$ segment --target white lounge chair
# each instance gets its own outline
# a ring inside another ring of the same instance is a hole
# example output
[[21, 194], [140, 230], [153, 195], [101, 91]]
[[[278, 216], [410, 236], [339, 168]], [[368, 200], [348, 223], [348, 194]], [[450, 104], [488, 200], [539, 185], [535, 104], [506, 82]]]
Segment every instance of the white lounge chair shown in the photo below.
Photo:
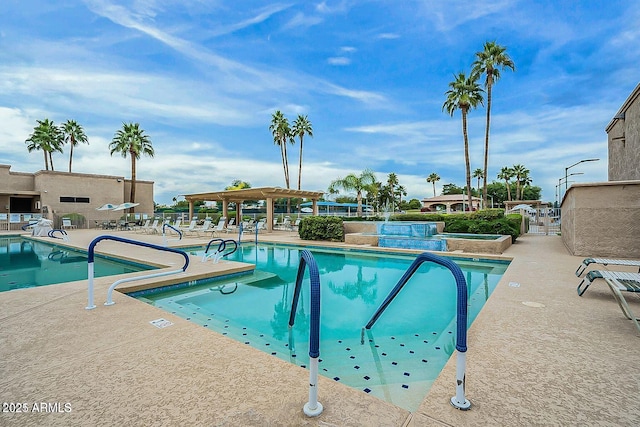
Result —
[[151, 220], [149, 219], [147, 219], [143, 225], [135, 228], [135, 232], [146, 232], [146, 231], [150, 226]]
[[187, 230], [184, 234], [188, 236], [191, 235], [195, 235], [196, 237], [200, 237], [201, 233], [205, 233], [210, 232], [211, 223], [211, 219], [206, 219], [201, 227], [197, 227], [192, 231]]
[[227, 233], [235, 232], [237, 230], [237, 226], [235, 224], [235, 218], [231, 218], [228, 223], [224, 230]]
[[183, 234], [184, 233], [194, 232], [197, 227], [197, 220], [193, 219], [189, 224], [187, 227], [183, 227], [182, 230]]
[[220, 218], [217, 224], [213, 229], [212, 232], [211, 237], [215, 237], [218, 232], [222, 232], [224, 230], [226, 222], [226, 217], [220, 217]]
[[609, 265], [613, 265], [628, 266], [638, 267], [640, 273], [640, 261], [636, 260], [615, 259], [597, 258], [585, 258], [581, 264], [575, 272], [576, 276], [580, 277], [586, 270], [590, 264], [600, 264], [605, 266]]
[[283, 222], [276, 227], [276, 229], [280, 230], [284, 230], [289, 231], [291, 228], [291, 221], [289, 217], [285, 217]]
[[158, 225], [159, 221], [158, 219], [155, 219], [151, 225], [143, 231], [146, 233], [149, 234], [156, 232], [157, 232]]
[[72, 223], [70, 218], [62, 218], [62, 229], [66, 230], [67, 229], [73, 229], [77, 228], [77, 226], [72, 224]]
[[[640, 327], [639, 318], [635, 317], [622, 293], [623, 292], [640, 293], [640, 273], [620, 272], [615, 272], [604, 270], [590, 270], [578, 287], [578, 295], [582, 296], [591, 283], [597, 279], [604, 279], [611, 290], [623, 313], [627, 318], [633, 321], [640, 333]], [[586, 285], [582, 290], [581, 287], [586, 281]]]

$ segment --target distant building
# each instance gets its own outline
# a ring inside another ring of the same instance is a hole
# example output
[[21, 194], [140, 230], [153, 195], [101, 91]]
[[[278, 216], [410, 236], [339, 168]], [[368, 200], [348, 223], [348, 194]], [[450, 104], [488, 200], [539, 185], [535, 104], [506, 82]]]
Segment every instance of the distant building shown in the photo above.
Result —
[[608, 136], [608, 181], [640, 180], [640, 84], [638, 84], [617, 112], [605, 130]]
[[[431, 211], [436, 212], [437, 210], [441, 210], [447, 213], [456, 212], [461, 212], [480, 209], [481, 199], [477, 197], [472, 197], [472, 209], [469, 209], [468, 200], [468, 195], [458, 194], [453, 194], [451, 195], [444, 195], [422, 199], [423, 208], [427, 208]], [[442, 209], [438, 209], [439, 206]]]
[[[78, 214], [84, 218], [80, 227], [92, 228], [103, 221], [114, 220], [123, 215], [124, 211], [98, 211], [97, 208], [108, 203], [117, 205], [128, 201], [132, 182], [121, 176], [98, 175], [41, 170], [35, 173], [12, 172], [9, 165], [0, 165], [0, 230], [18, 230], [32, 218], [39, 216], [54, 220], [54, 225], [59, 226], [60, 218], [65, 215]], [[152, 215], [154, 211], [153, 192], [154, 181], [136, 180], [136, 202], [141, 204], [135, 207], [135, 212]]]

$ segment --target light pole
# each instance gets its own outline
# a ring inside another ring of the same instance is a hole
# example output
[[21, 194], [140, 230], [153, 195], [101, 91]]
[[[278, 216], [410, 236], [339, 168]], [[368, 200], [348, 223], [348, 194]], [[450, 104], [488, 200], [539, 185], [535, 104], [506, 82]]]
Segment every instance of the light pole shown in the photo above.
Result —
[[560, 178], [559, 180], [558, 187], [558, 204], [562, 198], [563, 195], [561, 189], [561, 184], [564, 179], [565, 182], [565, 194], [566, 192], [566, 188], [568, 184], [568, 177], [574, 176], [577, 175], [582, 175], [585, 173], [579, 172], [575, 172], [577, 173], [572, 173]]
[[581, 163], [588, 162], [598, 161], [601, 159], [597, 158], [594, 158], [590, 159], [584, 159], [577, 162], [565, 168], [565, 193], [568, 187], [568, 183], [566, 181], [569, 175], [568, 172], [569, 169]]

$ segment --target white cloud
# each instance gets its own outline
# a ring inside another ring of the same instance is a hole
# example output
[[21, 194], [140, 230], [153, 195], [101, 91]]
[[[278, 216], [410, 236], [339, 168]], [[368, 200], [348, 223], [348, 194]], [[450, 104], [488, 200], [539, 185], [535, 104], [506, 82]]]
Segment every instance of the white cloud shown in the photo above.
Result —
[[341, 66], [349, 65], [351, 63], [351, 59], [344, 57], [331, 57], [327, 59], [327, 62], [332, 65]]

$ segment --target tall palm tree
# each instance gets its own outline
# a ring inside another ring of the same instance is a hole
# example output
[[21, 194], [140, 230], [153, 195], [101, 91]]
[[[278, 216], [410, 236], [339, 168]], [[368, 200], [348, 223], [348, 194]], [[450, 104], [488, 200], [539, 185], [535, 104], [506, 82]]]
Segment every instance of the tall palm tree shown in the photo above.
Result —
[[436, 173], [431, 173], [426, 179], [426, 181], [432, 183], [433, 185], [433, 192], [434, 196], [432, 197], [436, 197], [436, 185], [435, 183], [441, 179], [439, 175]]
[[343, 178], [339, 178], [331, 182], [329, 189], [330, 192], [338, 188], [342, 188], [346, 191], [356, 191], [357, 205], [357, 216], [362, 217], [362, 192], [371, 186], [376, 180], [374, 173], [370, 169], [366, 169], [358, 176], [352, 173]]
[[507, 190], [507, 194], [509, 202], [510, 201], [512, 200], [509, 180], [514, 177], [514, 172], [512, 168], [507, 167], [503, 167], [500, 172], [497, 176], [498, 179], [504, 179]]
[[[110, 154], [119, 153], [125, 158], [131, 156], [131, 183], [130, 202], [135, 204], [136, 174], [136, 162], [143, 154], [153, 158], [155, 153], [149, 136], [145, 134], [143, 129], [140, 129], [139, 123], [123, 123], [123, 128], [117, 131], [109, 146]], [[131, 208], [131, 213], [135, 210]]]
[[55, 126], [54, 122], [47, 118], [43, 120], [37, 120], [38, 125], [35, 127], [33, 132], [25, 142], [28, 143], [27, 148], [29, 152], [36, 150], [42, 150], [44, 155], [45, 163], [45, 170], [49, 170], [49, 163], [53, 172], [54, 168], [52, 154], [53, 151], [62, 152], [63, 138], [57, 126]]
[[405, 187], [402, 185], [397, 186], [394, 193], [398, 195], [398, 209], [401, 210], [402, 197], [405, 196], [407, 196], [407, 192]]
[[303, 138], [305, 134], [313, 138], [313, 132], [312, 123], [309, 121], [307, 116], [298, 115], [296, 119], [293, 123], [291, 131], [293, 135], [298, 136], [300, 141], [299, 156], [299, 162], [298, 185], [298, 190], [302, 189], [301, 188], [301, 174], [303, 154]]
[[396, 192], [395, 190], [395, 186], [399, 184], [399, 180], [396, 174], [394, 173], [389, 173], [387, 181], [387, 185], [390, 187], [391, 203], [392, 201], [391, 211], [395, 213], [395, 196]]
[[293, 139], [290, 126], [288, 120], [280, 110], [273, 113], [271, 123], [269, 128], [273, 136], [274, 144], [280, 147], [283, 165], [286, 189], [290, 188], [289, 170], [286, 145], [290, 140], [293, 144]]
[[473, 178], [477, 178], [477, 191], [479, 195], [480, 193], [480, 179], [484, 177], [484, 173], [482, 169], [480, 168], [475, 168], [472, 175]]
[[472, 66], [472, 73], [477, 74], [484, 74], [486, 77], [485, 84], [487, 95], [486, 123], [485, 136], [484, 159], [484, 170], [483, 191], [482, 195], [483, 199], [483, 205], [487, 204], [487, 182], [488, 164], [489, 138], [490, 120], [492, 96], [492, 85], [500, 79], [500, 71], [508, 68], [515, 72], [515, 65], [509, 56], [506, 52], [506, 47], [499, 45], [494, 41], [491, 42], [487, 41], [484, 45], [484, 50], [476, 53], [476, 59]]
[[64, 143], [69, 143], [70, 147], [69, 164], [69, 173], [73, 172], [72, 171], [72, 162], [73, 152], [74, 148], [79, 142], [88, 144], [88, 140], [83, 128], [76, 121], [72, 120], [68, 120], [60, 126], [60, 130], [62, 134]]
[[468, 78], [464, 72], [460, 72], [455, 78], [455, 80], [449, 83], [450, 89], [444, 94], [448, 97], [443, 105], [443, 109], [452, 116], [456, 110], [460, 109], [462, 117], [462, 127], [464, 143], [466, 178], [466, 182], [469, 206], [472, 207], [471, 184], [471, 176], [469, 156], [469, 148], [467, 128], [467, 115], [470, 108], [476, 108], [478, 104], [482, 104], [483, 100], [482, 91], [477, 81], [478, 75], [471, 74]]
[[517, 164], [513, 166], [514, 177], [516, 178], [516, 200], [521, 200], [521, 192], [520, 190], [523, 178], [528, 175], [530, 171], [520, 164]]

